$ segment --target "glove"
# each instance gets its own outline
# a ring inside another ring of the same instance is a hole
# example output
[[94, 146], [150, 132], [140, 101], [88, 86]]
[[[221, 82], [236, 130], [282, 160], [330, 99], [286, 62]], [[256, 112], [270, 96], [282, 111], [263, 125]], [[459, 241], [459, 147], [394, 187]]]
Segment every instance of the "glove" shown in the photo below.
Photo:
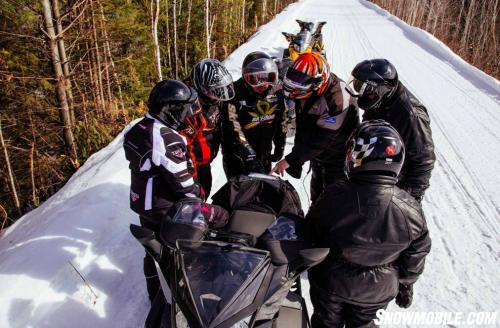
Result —
[[257, 159], [255, 154], [250, 154], [245, 158], [244, 163], [245, 170], [247, 174], [254, 173], [258, 173], [265, 174], [264, 169], [262, 165], [258, 159]]
[[399, 291], [397, 296], [396, 297], [396, 303], [399, 307], [403, 308], [407, 308], [411, 306], [412, 302], [413, 294], [413, 285], [409, 285], [399, 284]]
[[276, 162], [280, 161], [284, 154], [284, 147], [276, 147], [273, 154], [269, 158], [271, 162]]
[[208, 222], [209, 226], [213, 228], [220, 228], [226, 225], [228, 221], [229, 217], [229, 213], [223, 208], [219, 206], [211, 204], [202, 204], [202, 212], [204, 216], [206, 222]]
[[291, 164], [286, 170], [287, 173], [294, 178], [299, 179], [300, 179], [302, 171], [302, 166], [295, 165]]
[[421, 203], [423, 196], [424, 193], [421, 188], [417, 188], [413, 187], [405, 186], [403, 189], [409, 193], [410, 195], [414, 197], [417, 202]]

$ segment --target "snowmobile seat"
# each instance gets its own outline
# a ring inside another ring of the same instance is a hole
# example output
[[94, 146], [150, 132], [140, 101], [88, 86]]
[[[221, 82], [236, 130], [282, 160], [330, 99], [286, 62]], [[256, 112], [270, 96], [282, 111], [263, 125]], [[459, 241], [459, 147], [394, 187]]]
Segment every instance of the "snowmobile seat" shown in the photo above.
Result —
[[256, 238], [260, 237], [266, 230], [271, 224], [275, 222], [276, 218], [274, 214], [243, 210], [234, 210], [229, 221], [228, 229], [234, 232], [250, 234]]
[[307, 312], [305, 308], [304, 310], [305, 305], [302, 297], [293, 292], [289, 292], [287, 296], [280, 307], [278, 317], [274, 325], [275, 328], [308, 328], [308, 323]]

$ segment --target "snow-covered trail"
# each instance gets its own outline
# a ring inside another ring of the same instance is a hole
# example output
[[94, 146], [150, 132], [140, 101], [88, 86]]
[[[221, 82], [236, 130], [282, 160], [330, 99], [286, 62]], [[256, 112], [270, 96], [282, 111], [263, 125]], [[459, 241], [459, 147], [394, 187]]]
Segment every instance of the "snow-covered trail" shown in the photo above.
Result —
[[[354, 66], [363, 59], [385, 57], [394, 63], [403, 82], [428, 107], [436, 147], [437, 163], [423, 204], [434, 244], [424, 274], [416, 286], [413, 311], [499, 311], [500, 297], [497, 290], [500, 285], [500, 229], [498, 225], [500, 217], [500, 161], [497, 157], [500, 151], [500, 83], [461, 60], [440, 42], [425, 32], [407, 25], [378, 7], [364, 0], [302, 0], [290, 6], [260, 30], [226, 60], [226, 64], [237, 79], [242, 59], [249, 51], [264, 50], [278, 56], [287, 44], [280, 31], [298, 31], [295, 18], [325, 20], [324, 37], [328, 59], [334, 72], [346, 80]], [[127, 225], [138, 220], [128, 209], [128, 168], [121, 148], [122, 134], [107, 147], [90, 158], [64, 188], [41, 206], [17, 222], [0, 240], [0, 327], [140, 327], [148, 308], [142, 274], [142, 250], [129, 234]], [[214, 166], [214, 191], [225, 182], [219, 157]], [[308, 185], [309, 176], [302, 180], [290, 179], [299, 191], [303, 203], [307, 207], [307, 195], [303, 185]], [[93, 287], [91, 291], [69, 265], [69, 260]]]

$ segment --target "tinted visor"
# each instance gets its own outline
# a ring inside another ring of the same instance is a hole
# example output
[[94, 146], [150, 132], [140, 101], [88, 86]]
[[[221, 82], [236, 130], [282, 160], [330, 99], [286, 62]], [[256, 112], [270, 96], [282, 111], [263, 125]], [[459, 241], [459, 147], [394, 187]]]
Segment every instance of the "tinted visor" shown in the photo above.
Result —
[[375, 90], [377, 85], [375, 82], [369, 81], [362, 81], [357, 79], [353, 76], [352, 75], [347, 84], [346, 90], [354, 97], [362, 97], [369, 94], [373, 94]]
[[287, 70], [286, 75], [284, 79], [284, 87], [289, 90], [298, 90], [309, 91], [318, 80], [317, 78], [314, 78], [306, 74], [291, 67]]

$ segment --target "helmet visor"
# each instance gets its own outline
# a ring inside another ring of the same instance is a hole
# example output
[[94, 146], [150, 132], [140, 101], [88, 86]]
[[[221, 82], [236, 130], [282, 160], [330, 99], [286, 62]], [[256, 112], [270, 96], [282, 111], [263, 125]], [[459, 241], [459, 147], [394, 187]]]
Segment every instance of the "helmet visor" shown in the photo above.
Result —
[[374, 93], [374, 92], [376, 88], [376, 83], [371, 81], [362, 81], [357, 79], [353, 76], [351, 76], [351, 77], [348, 81], [346, 88], [346, 89], [351, 96], [356, 97], [362, 97], [368, 94]]
[[219, 101], [227, 101], [233, 98], [235, 95], [232, 76], [228, 73], [222, 76], [217, 82], [207, 86], [204, 90], [205, 95], [214, 100]]
[[232, 99], [235, 95], [234, 87], [232, 83], [227, 85], [221, 86], [216, 86], [212, 87], [204, 88], [203, 93], [209, 98], [213, 100], [220, 101], [227, 101]]
[[318, 79], [310, 76], [306, 74], [291, 67], [287, 70], [286, 75], [283, 82], [285, 88], [291, 90], [295, 90], [310, 91], [314, 86], [314, 84], [318, 82]]
[[245, 81], [251, 86], [255, 87], [265, 85], [274, 84], [276, 83], [278, 78], [277, 73], [278, 72], [257, 72], [253, 73], [248, 73], [244, 75]]

